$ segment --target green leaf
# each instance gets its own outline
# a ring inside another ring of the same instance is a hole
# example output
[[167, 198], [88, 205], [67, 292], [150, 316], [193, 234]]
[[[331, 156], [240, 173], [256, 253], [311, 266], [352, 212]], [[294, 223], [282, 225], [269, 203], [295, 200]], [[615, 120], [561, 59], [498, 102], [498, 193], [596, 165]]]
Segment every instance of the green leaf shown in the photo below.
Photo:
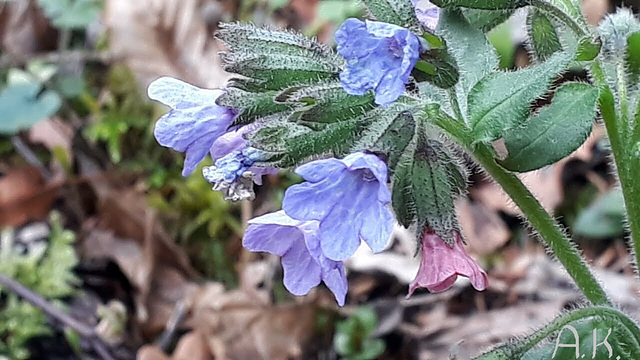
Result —
[[397, 165], [393, 183], [392, 204], [398, 221], [407, 228], [417, 221], [417, 230], [421, 233], [425, 226], [429, 226], [446, 242], [451, 245], [455, 242], [453, 231], [460, 231], [453, 200], [466, 189], [467, 174], [459, 159], [453, 153], [442, 139], [437, 136], [428, 136], [421, 132], [418, 136], [417, 144], [410, 149]]
[[326, 59], [318, 58], [310, 58], [306, 56], [279, 54], [258, 55], [254, 54], [226, 53], [222, 55], [225, 71], [242, 75], [254, 80], [254, 84], [259, 86], [267, 90], [278, 90], [293, 85], [314, 83], [323, 80], [337, 77], [341, 69], [336, 63]]
[[394, 117], [390, 116], [383, 117], [380, 121], [375, 122], [368, 127], [360, 134], [359, 138], [352, 147], [350, 152], [366, 151], [385, 154], [387, 158], [387, 165], [391, 172], [393, 171], [405, 150], [411, 142], [414, 136], [416, 123], [411, 111], [402, 111]]
[[515, 9], [530, 5], [531, 5], [531, 0], [434, 0], [431, 2], [442, 8], [460, 8], [458, 7], [475, 9], [494, 10], [500, 10]]
[[35, 83], [12, 84], [0, 92], [0, 113], [4, 119], [0, 121], [0, 133], [9, 134], [14, 134], [21, 130], [29, 128], [36, 123], [56, 113], [61, 105], [61, 100], [57, 93], [48, 90], [41, 93], [42, 85]]
[[441, 88], [446, 89], [453, 87], [459, 81], [459, 76], [454, 59], [447, 52], [442, 49], [433, 49], [433, 50], [420, 54], [420, 60], [417, 62], [412, 74], [417, 82], [429, 82]]
[[587, 36], [579, 40], [578, 45], [576, 51], [576, 61], [590, 61], [596, 58], [600, 52], [602, 44], [599, 38], [594, 38]]
[[614, 189], [598, 199], [591, 205], [579, 213], [575, 222], [572, 227], [573, 234], [587, 238], [600, 239], [622, 236], [624, 232], [624, 228], [625, 210], [622, 192], [618, 189]]
[[598, 97], [598, 90], [593, 86], [581, 83], [566, 83], [557, 90], [550, 106], [544, 108], [537, 114], [515, 129], [505, 132], [503, 137], [509, 156], [499, 164], [511, 171], [524, 172], [534, 170], [555, 163], [578, 149], [584, 142], [591, 131], [596, 114], [596, 104]]
[[331, 123], [354, 118], [363, 115], [375, 107], [373, 94], [370, 92], [362, 96], [356, 96], [347, 94], [338, 80], [331, 82], [325, 82], [314, 85], [284, 90], [278, 97], [280, 99], [294, 105], [307, 105], [305, 108], [301, 109], [300, 120], [307, 122], [324, 123]]
[[565, 69], [571, 57], [564, 53], [557, 53], [550, 57], [546, 62], [513, 72], [495, 72], [485, 77], [473, 87], [468, 99], [468, 111], [473, 132], [476, 142], [488, 142], [499, 138], [504, 135], [504, 130], [516, 126], [524, 121], [529, 115], [529, 108], [532, 101], [546, 93], [554, 78]]
[[234, 121], [233, 125], [242, 125], [251, 123], [257, 119], [270, 115], [286, 111], [291, 109], [291, 105], [276, 102], [273, 100], [280, 91], [249, 92], [236, 88], [228, 87], [226, 92], [217, 99], [216, 104], [235, 109], [239, 111]]
[[102, 0], [38, 0], [38, 3], [43, 10], [46, 16], [51, 20], [53, 25], [59, 28], [68, 29], [80, 29], [85, 28], [90, 24], [97, 20], [103, 5]]
[[554, 53], [562, 50], [562, 46], [554, 25], [547, 15], [535, 8], [531, 8], [528, 13], [527, 18], [527, 23], [528, 45], [533, 55], [537, 61], [545, 61]]
[[443, 10], [441, 13], [438, 28], [436, 32], [446, 40], [447, 49], [455, 61], [461, 78], [455, 87], [458, 100], [464, 114], [466, 112], [467, 96], [474, 85], [481, 79], [495, 70], [498, 64], [498, 57], [495, 49], [490, 43], [482, 31], [471, 26], [460, 12], [452, 10]]
[[627, 59], [627, 64], [628, 70], [631, 75], [633, 79], [637, 80], [640, 76], [640, 32], [636, 32], [627, 37], [627, 49], [626, 53]]
[[411, 1], [412, 0], [362, 0], [370, 14], [376, 19], [383, 22], [394, 24], [417, 31], [421, 30], [420, 24], [415, 14], [415, 9]]
[[487, 32], [491, 30], [495, 27], [503, 23], [513, 14], [513, 10], [493, 10], [471, 9], [466, 8], [462, 10], [462, 12], [469, 23], [473, 27], [482, 30], [483, 32]]

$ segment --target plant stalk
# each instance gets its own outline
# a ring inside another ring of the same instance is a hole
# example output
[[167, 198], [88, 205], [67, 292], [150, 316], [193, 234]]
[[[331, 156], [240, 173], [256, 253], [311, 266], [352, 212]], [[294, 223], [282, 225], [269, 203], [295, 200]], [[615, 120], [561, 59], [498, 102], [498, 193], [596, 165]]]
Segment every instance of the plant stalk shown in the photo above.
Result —
[[473, 152], [477, 160], [485, 169], [503, 188], [525, 215], [527, 219], [538, 232], [540, 236], [553, 252], [588, 300], [595, 305], [611, 304], [606, 294], [582, 258], [579, 252], [559, 226], [515, 174], [509, 172], [497, 163], [486, 146], [478, 146]]

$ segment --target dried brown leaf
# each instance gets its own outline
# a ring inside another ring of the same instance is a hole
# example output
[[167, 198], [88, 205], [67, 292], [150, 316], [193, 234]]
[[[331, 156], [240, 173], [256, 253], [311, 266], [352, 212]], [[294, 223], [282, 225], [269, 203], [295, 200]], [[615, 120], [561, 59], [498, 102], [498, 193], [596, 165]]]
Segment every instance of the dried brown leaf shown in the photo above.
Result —
[[44, 219], [49, 212], [63, 182], [59, 181], [47, 183], [37, 168], [33, 167], [27, 167], [10, 171], [9, 173], [0, 178], [0, 227], [5, 226], [18, 226], [29, 220]]
[[157, 78], [164, 75], [176, 77], [199, 86], [210, 87], [218, 87], [224, 83], [229, 76], [221, 69], [221, 61], [218, 55], [220, 45], [213, 38], [207, 26], [207, 20], [204, 16], [205, 8], [210, 9], [211, 1], [197, 0], [174, 1], [170, 0], [111, 0], [106, 2], [105, 22], [109, 32], [111, 50], [116, 58], [121, 58], [135, 73], [144, 87]]

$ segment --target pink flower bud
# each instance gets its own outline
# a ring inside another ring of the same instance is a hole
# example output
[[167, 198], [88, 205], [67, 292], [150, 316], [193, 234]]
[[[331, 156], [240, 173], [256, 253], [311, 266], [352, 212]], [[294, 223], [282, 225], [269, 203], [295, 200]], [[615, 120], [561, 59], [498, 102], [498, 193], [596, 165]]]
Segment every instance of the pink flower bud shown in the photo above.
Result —
[[416, 277], [410, 285], [409, 292], [409, 297], [418, 287], [425, 287], [431, 292], [436, 293], [444, 291], [450, 288], [456, 280], [458, 275], [464, 276], [469, 278], [474, 288], [479, 291], [486, 289], [488, 282], [488, 278], [486, 273], [464, 250], [462, 240], [458, 232], [454, 232], [455, 242], [453, 247], [450, 247], [436, 234], [431, 229], [427, 228], [423, 233], [422, 244], [422, 253], [421, 264]]

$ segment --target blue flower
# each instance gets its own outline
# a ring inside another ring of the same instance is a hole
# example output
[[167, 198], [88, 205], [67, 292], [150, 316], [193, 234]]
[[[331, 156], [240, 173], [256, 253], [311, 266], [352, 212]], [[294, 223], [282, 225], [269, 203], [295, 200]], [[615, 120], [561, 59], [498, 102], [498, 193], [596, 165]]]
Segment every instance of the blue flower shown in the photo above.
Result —
[[217, 89], [201, 89], [176, 79], [168, 77], [162, 77], [151, 83], [148, 89], [148, 97], [171, 107], [170, 112], [160, 118], [156, 124], [154, 133], [157, 140], [161, 145], [186, 154], [182, 175], [186, 176], [192, 173], [209, 151], [216, 140], [221, 136], [226, 133], [236, 114], [235, 110], [216, 105], [215, 101], [225, 91]]
[[251, 251], [262, 251], [281, 256], [282, 265], [284, 270], [284, 285], [294, 295], [304, 295], [323, 281], [334, 294], [337, 301], [340, 306], [344, 305], [347, 288], [347, 281], [343, 262], [329, 260], [325, 257], [320, 249], [319, 239], [316, 235], [318, 223], [314, 221], [308, 222], [303, 222], [292, 219], [282, 210], [255, 218], [249, 221], [243, 240], [243, 246]]
[[309, 162], [297, 168], [295, 172], [306, 180], [304, 183], [292, 186], [286, 191], [283, 203], [283, 210], [292, 218], [302, 221], [319, 221], [318, 233], [323, 254], [328, 258], [337, 261], [344, 261], [356, 251], [363, 239], [374, 252], [382, 251], [388, 242], [394, 223], [394, 217], [388, 206], [391, 200], [391, 195], [387, 185], [387, 165], [375, 155], [358, 152], [350, 155], [341, 160], [333, 158]]
[[440, 12], [440, 8], [428, 0], [412, 0], [415, 10], [416, 17], [423, 26], [432, 31], [436, 29], [439, 20]]
[[419, 38], [407, 29], [391, 24], [373, 21], [363, 22], [353, 17], [345, 21], [337, 31], [335, 35], [338, 53], [347, 60], [346, 69], [340, 74], [341, 84], [345, 91], [352, 95], [363, 95], [370, 90], [375, 90], [375, 103], [381, 105], [387, 105], [398, 99], [405, 92], [405, 86], [409, 81], [410, 73], [418, 60], [421, 49]]
[[213, 185], [213, 190], [219, 191], [225, 194], [225, 199], [235, 201], [250, 199], [254, 199], [253, 182], [261, 185], [261, 179], [263, 175], [276, 173], [278, 170], [272, 167], [256, 166], [255, 163], [267, 160], [267, 155], [259, 150], [245, 146], [240, 150], [236, 150], [229, 153], [218, 159], [213, 166], [203, 168], [203, 174], [206, 180]]

